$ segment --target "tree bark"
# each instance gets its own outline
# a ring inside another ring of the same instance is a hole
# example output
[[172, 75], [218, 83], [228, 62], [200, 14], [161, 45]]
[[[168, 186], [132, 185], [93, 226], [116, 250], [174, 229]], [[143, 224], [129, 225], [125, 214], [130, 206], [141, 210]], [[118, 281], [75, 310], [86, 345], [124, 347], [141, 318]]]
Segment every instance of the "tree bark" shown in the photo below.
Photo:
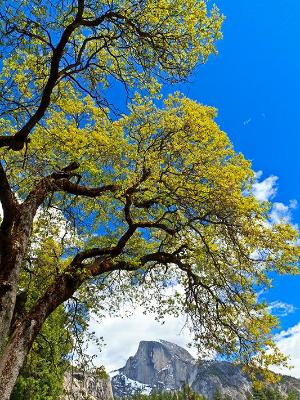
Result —
[[33, 341], [36, 336], [38, 328], [38, 322], [33, 319], [28, 319], [17, 325], [6, 346], [4, 352], [1, 357], [0, 364], [0, 387], [1, 399], [5, 400], [9, 400], [17, 378]]
[[[23, 260], [27, 250], [29, 240], [32, 232], [33, 222], [34, 218], [39, 207], [42, 203], [47, 195], [52, 181], [50, 176], [41, 180], [34, 190], [30, 192], [26, 200], [21, 204], [14, 208], [14, 212], [4, 213], [4, 218], [0, 228], [0, 325], [0, 354], [4, 351], [3, 348], [7, 339], [8, 332], [9, 332], [17, 295], [19, 275]], [[2, 193], [2, 204], [6, 204], [3, 202], [4, 196]]]
[[19, 260], [19, 257], [9, 256], [2, 256], [1, 260], [0, 269], [0, 332], [0, 355], [2, 351], [5, 344], [10, 327], [15, 305], [16, 298], [18, 285], [17, 285], [20, 266], [22, 260]]
[[13, 221], [12, 228], [5, 239], [6, 245], [1, 247], [0, 278], [0, 354], [3, 349], [10, 327], [15, 305], [18, 287], [18, 283], [20, 271], [24, 256], [26, 252], [32, 228], [33, 219], [36, 211], [32, 209], [25, 209], [21, 217], [17, 216]]
[[47, 317], [61, 304], [66, 300], [71, 297], [81, 284], [85, 278], [81, 278], [76, 273], [72, 276], [67, 273], [58, 277], [36, 304], [21, 320], [16, 320], [10, 336], [0, 359], [0, 386], [1, 400], [9, 400], [15, 384], [26, 357], [36, 337], [40, 331]]

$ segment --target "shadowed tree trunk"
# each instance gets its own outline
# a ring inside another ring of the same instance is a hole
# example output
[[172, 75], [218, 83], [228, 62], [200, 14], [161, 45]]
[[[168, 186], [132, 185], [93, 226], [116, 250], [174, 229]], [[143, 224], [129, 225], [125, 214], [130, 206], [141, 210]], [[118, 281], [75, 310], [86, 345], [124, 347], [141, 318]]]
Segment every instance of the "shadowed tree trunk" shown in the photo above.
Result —
[[[37, 303], [28, 313], [24, 313], [20, 315], [16, 315], [12, 320], [12, 324], [7, 342], [4, 347], [4, 351], [0, 359], [0, 393], [2, 393], [1, 399], [8, 400], [15, 384], [17, 378], [33, 342], [40, 331], [47, 317], [61, 304], [66, 300], [71, 297], [83, 281], [76, 274], [73, 276], [67, 273], [59, 276]], [[101, 267], [99, 265], [99, 273]]]

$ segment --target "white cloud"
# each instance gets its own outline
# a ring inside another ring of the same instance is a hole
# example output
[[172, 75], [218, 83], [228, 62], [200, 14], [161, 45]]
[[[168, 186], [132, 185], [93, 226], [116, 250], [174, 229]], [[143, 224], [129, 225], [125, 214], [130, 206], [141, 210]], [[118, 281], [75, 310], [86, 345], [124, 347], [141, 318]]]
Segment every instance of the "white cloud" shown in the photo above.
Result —
[[259, 181], [263, 173], [262, 171], [257, 171], [256, 176], [257, 181], [253, 186], [253, 194], [256, 198], [257, 200], [262, 201], [268, 201], [274, 197], [276, 195], [277, 191], [277, 183], [278, 177], [273, 175], [270, 176], [262, 181]]
[[279, 317], [283, 317], [293, 313], [298, 309], [293, 305], [279, 301], [275, 301], [271, 303], [270, 303], [269, 307], [270, 311], [271, 312], [275, 315]]
[[[184, 317], [180, 318], [176, 318], [171, 316], [166, 316], [163, 324], [155, 320], [155, 314], [143, 314], [143, 307], [138, 307], [132, 316], [123, 318], [119, 317], [109, 317], [105, 318], [99, 322], [95, 319], [91, 320], [90, 330], [95, 332], [98, 338], [103, 337], [104, 343], [106, 344], [100, 354], [98, 348], [93, 344], [89, 344], [88, 353], [96, 356], [94, 362], [98, 365], [104, 365], [107, 370], [111, 371], [124, 366], [129, 356], [133, 356], [137, 350], [140, 340], [156, 340], [163, 339], [177, 344], [180, 346], [187, 348], [192, 339], [191, 335], [188, 329], [184, 327], [185, 323]], [[191, 348], [187, 350], [196, 356], [196, 350]]]
[[252, 118], [250, 118], [248, 119], [244, 121], [243, 122], [244, 127], [245, 126], [252, 122]]
[[280, 350], [286, 355], [290, 357], [290, 365], [294, 367], [293, 369], [283, 368], [279, 369], [277, 368], [274, 369], [275, 371], [296, 377], [296, 378], [300, 378], [300, 345], [299, 347], [300, 339], [300, 321], [298, 324], [292, 327], [287, 330], [280, 333], [275, 337], [276, 342]]
[[270, 214], [270, 218], [272, 223], [276, 224], [282, 221], [287, 222], [291, 222], [292, 217], [291, 213], [292, 209], [294, 209], [297, 202], [293, 200], [288, 204], [290, 205], [286, 205], [280, 202], [274, 202]]
[[[260, 180], [263, 174], [262, 170], [255, 173], [256, 177], [256, 181], [253, 185], [252, 192], [256, 199], [260, 201], [270, 201], [276, 196], [277, 192], [277, 185], [278, 177], [273, 175], [261, 181]], [[287, 205], [281, 202], [274, 202], [270, 211], [270, 223], [276, 224], [283, 221], [291, 223], [292, 217], [292, 210], [297, 208], [297, 200], [293, 199], [295, 200], [290, 200], [289, 204]]]
[[289, 207], [290, 205], [290, 209], [296, 209], [298, 207], [298, 203], [297, 200], [293, 199], [294, 200], [290, 200]]

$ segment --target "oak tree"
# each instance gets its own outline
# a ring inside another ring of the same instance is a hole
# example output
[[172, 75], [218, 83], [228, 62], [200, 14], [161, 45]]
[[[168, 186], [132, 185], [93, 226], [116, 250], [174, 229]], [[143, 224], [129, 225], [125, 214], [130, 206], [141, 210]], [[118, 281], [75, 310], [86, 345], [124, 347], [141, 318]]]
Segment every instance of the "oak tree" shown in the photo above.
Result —
[[[126, 115], [113, 116], [112, 91], [120, 90], [120, 82], [132, 98], [131, 90], [152, 96], [158, 93], [160, 82], [184, 80], [199, 61], [204, 62], [215, 49], [215, 42], [220, 36], [222, 17], [216, 8], [208, 8], [204, 0], [119, 0], [112, 2], [93, 0], [57, 0], [50, 2], [43, 0], [0, 2], [0, 42], [2, 54], [0, 85], [0, 198], [3, 214], [0, 230], [0, 389], [3, 399], [8, 399], [25, 358], [48, 316], [76, 293], [86, 299], [94, 309], [116, 308], [124, 301], [146, 302], [160, 314], [185, 312], [190, 318], [199, 350], [216, 351], [264, 367], [284, 360], [271, 339], [270, 333], [276, 322], [265, 305], [259, 303], [255, 291], [256, 287], [269, 285], [268, 271], [296, 273], [299, 254], [296, 229], [282, 221], [275, 225], [270, 223], [268, 215], [269, 205], [257, 201], [252, 194], [254, 175], [248, 161], [234, 151], [228, 138], [215, 122], [216, 111], [177, 94], [160, 101], [135, 95]], [[22, 276], [33, 272], [44, 279], [43, 293], [31, 304], [25, 302]], [[39, 239], [40, 235], [51, 237], [53, 229], [62, 229], [55, 219], [61, 215], [66, 222], [66, 230], [53, 248], [52, 257]], [[29, 267], [36, 249], [47, 255], [39, 266]], [[65, 237], [73, 231], [73, 238]]]

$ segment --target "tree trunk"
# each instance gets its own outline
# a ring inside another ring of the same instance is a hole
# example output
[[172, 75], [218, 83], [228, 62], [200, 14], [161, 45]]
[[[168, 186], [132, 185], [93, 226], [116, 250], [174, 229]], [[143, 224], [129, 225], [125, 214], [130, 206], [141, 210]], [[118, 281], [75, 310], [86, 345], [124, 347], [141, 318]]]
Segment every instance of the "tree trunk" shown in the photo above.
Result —
[[0, 358], [0, 386], [1, 400], [9, 400], [17, 378], [24, 363], [26, 357], [31, 347], [33, 342], [40, 331], [47, 317], [61, 304], [66, 300], [71, 297], [85, 279], [77, 276], [72, 276], [68, 274], [58, 276], [53, 284], [49, 287], [45, 293], [27, 315], [20, 320], [16, 320], [11, 334], [6, 345], [3, 353]]
[[1, 257], [0, 272], [0, 355], [3, 350], [10, 328], [14, 310], [15, 306], [16, 299], [18, 287], [18, 283], [19, 273], [22, 261], [22, 254], [16, 255], [16, 250], [12, 250], [10, 255], [5, 255]]
[[0, 227], [0, 312], [0, 354], [3, 352], [8, 333], [11, 328], [11, 323], [13, 316], [18, 288], [18, 284], [20, 271], [27, 248], [33, 225], [33, 220], [41, 200], [37, 195], [22, 204], [11, 218], [10, 225], [3, 227], [4, 220]]
[[30, 348], [39, 328], [37, 321], [31, 319], [26, 319], [16, 327], [7, 344], [4, 352], [1, 357], [0, 364], [0, 391], [2, 400], [9, 400], [17, 378]]

